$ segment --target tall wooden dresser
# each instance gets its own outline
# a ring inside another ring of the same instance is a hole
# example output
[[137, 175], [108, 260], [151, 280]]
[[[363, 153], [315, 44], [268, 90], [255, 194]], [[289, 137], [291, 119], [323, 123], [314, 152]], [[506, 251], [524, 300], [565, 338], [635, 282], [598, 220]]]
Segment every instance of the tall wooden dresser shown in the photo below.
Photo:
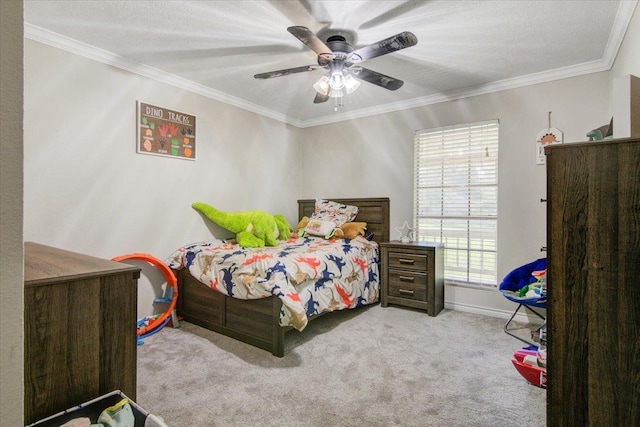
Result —
[[548, 303], [547, 426], [640, 426], [640, 139], [630, 139], [557, 145], [546, 147], [547, 163]]
[[29, 424], [117, 389], [132, 399], [136, 399], [136, 342], [137, 282], [141, 268], [28, 242], [25, 245], [24, 336], [24, 412], [25, 422]]

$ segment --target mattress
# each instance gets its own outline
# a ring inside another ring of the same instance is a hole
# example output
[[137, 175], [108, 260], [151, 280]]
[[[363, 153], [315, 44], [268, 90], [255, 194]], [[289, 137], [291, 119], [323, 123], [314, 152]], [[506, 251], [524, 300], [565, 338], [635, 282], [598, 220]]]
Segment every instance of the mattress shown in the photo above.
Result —
[[194, 243], [179, 247], [166, 261], [173, 270], [187, 268], [194, 278], [216, 291], [237, 299], [255, 299], [276, 296], [282, 300], [282, 309], [280, 315], [280, 325], [303, 330], [311, 316], [335, 310], [348, 309], [375, 303], [379, 298], [379, 248], [377, 243], [361, 237], [353, 239], [329, 239], [293, 236], [288, 241], [280, 241], [276, 247], [242, 248], [235, 241], [215, 240]]

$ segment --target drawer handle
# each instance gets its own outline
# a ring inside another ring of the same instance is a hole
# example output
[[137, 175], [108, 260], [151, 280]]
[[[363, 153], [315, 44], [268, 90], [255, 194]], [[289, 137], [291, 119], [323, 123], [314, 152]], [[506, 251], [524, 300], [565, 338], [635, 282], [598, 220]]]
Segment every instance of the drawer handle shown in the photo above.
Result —
[[408, 276], [399, 276], [399, 278], [401, 281], [408, 282], [414, 282], [414, 277]]
[[404, 259], [400, 258], [399, 261], [402, 264], [408, 264], [413, 265], [415, 261], [412, 259]]
[[399, 289], [399, 293], [402, 294], [409, 295], [413, 296], [414, 295], [414, 291], [413, 290]]

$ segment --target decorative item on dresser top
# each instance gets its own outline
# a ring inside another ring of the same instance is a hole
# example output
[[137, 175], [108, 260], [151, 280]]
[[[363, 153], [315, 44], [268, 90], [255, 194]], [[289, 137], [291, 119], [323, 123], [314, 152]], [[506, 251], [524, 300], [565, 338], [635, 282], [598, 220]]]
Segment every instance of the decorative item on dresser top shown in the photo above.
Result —
[[386, 307], [391, 303], [424, 310], [431, 316], [435, 316], [444, 308], [444, 245], [437, 243], [411, 242], [390, 241], [381, 243], [382, 252], [381, 259], [382, 265], [381, 278], [382, 282], [381, 299], [381, 306]]
[[114, 390], [120, 390], [132, 399], [136, 399], [136, 346], [137, 282], [141, 269], [134, 266], [72, 252], [26, 241], [24, 248], [24, 354], [24, 417], [27, 424], [75, 406]]
[[548, 382], [547, 426], [640, 426], [640, 166], [640, 138], [546, 146], [547, 164], [547, 342], [548, 348], [547, 361]]

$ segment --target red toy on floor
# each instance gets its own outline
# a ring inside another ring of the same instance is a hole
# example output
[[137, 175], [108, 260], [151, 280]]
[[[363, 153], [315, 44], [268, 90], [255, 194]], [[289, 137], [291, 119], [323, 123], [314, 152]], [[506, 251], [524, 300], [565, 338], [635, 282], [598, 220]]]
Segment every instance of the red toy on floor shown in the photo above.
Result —
[[515, 351], [511, 360], [517, 371], [529, 382], [534, 385], [542, 388], [546, 388], [547, 384], [546, 368], [538, 365], [538, 352], [537, 348], [525, 347], [525, 348]]

